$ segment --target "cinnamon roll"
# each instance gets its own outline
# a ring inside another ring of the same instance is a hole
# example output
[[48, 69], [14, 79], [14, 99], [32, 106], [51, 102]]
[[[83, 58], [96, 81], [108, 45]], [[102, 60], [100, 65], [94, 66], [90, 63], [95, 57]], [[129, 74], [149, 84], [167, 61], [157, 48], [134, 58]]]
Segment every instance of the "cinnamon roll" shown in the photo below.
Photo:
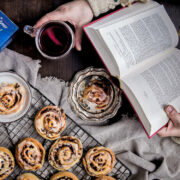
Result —
[[38, 133], [44, 138], [50, 140], [54, 140], [60, 137], [60, 135], [65, 128], [66, 126], [66, 116], [63, 110], [56, 106], [47, 106], [43, 108], [37, 113], [37, 114], [35, 118], [35, 127]]
[[31, 173], [23, 173], [25, 174], [20, 174], [22, 175], [18, 176], [16, 180], [40, 180], [38, 177]]
[[60, 170], [67, 170], [77, 163], [80, 159], [82, 155], [83, 151], [83, 149], [82, 144], [78, 138], [71, 136], [64, 136], [57, 140], [52, 146], [50, 150], [48, 160], [49, 158], [49, 162], [55, 169]]
[[15, 152], [16, 159], [20, 167], [25, 170], [29, 170], [34, 171], [41, 168], [43, 166], [45, 155], [45, 151], [42, 145], [36, 140], [32, 138], [26, 138], [21, 141], [20, 141], [16, 147]]
[[84, 99], [85, 99], [90, 102], [96, 104], [96, 109], [102, 109], [106, 108], [109, 103], [110, 99], [110, 90], [108, 86], [102, 81], [94, 80], [95, 81], [89, 82], [89, 84], [85, 87], [84, 92]]
[[78, 179], [73, 173], [69, 172], [60, 172], [55, 174], [49, 179], [52, 180], [78, 180]]
[[24, 103], [25, 89], [17, 83], [13, 84], [3, 84], [0, 88], [0, 115], [6, 115], [18, 112], [19, 111], [20, 111]]
[[97, 178], [95, 179], [97, 180], [117, 180], [115, 178], [108, 176], [101, 176]]
[[15, 165], [14, 158], [12, 154], [7, 148], [1, 147], [0, 148], [0, 180], [2, 180], [9, 176], [12, 172], [13, 170]]
[[105, 147], [99, 146], [101, 147], [96, 147], [91, 149], [88, 151], [83, 159], [83, 164], [87, 172], [90, 176], [94, 176], [98, 177], [102, 175], [106, 175], [106, 174], [110, 173], [113, 168], [115, 164], [115, 156], [111, 149]]

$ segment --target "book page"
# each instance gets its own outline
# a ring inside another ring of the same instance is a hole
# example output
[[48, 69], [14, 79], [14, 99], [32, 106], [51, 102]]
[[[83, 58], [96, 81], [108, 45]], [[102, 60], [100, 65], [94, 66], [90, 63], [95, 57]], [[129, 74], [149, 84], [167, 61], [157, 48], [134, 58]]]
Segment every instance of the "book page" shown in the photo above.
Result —
[[176, 30], [174, 26], [166, 12], [163, 6], [159, 6], [151, 9], [145, 12], [140, 13], [132, 17], [127, 18], [127, 19], [116, 23], [104, 28], [99, 29], [101, 36], [117, 63], [120, 70], [121, 77], [128, 72], [127, 70], [136, 65], [142, 63], [140, 62], [146, 61], [150, 58], [168, 49], [176, 46], [178, 42], [178, 38]]
[[111, 53], [109, 48], [107, 47], [98, 30], [96, 29], [103, 27], [104, 25], [104, 27], [117, 22], [128, 17], [133, 16], [139, 13], [155, 7], [158, 6], [159, 6], [159, 4], [153, 1], [150, 1], [145, 4], [143, 3], [136, 3], [128, 7], [118, 10], [111, 14], [99, 19], [98, 20], [91, 23], [84, 27], [84, 30], [95, 49], [100, 57], [104, 63], [107, 69], [108, 69], [112, 76], [119, 78], [120, 73], [117, 62], [116, 61]]
[[113, 57], [110, 52], [109, 49], [106, 48], [105, 44], [101, 43], [102, 42], [101, 38], [98, 33], [94, 33], [96, 32], [94, 31], [90, 28], [88, 28], [87, 30], [86, 28], [86, 33], [90, 34], [90, 36], [88, 36], [91, 42], [96, 42], [91, 44], [94, 46], [94, 47], [97, 53], [100, 57], [102, 61], [108, 70], [110, 71], [111, 75], [118, 78], [119, 74], [120, 74], [118, 66], [116, 62], [116, 61], [113, 60]]
[[[158, 63], [153, 65], [147, 69], [139, 69], [138, 72], [129, 74], [122, 79], [123, 82], [122, 87], [126, 93], [126, 88], [128, 87], [135, 98], [137, 102], [141, 108], [146, 117], [151, 125], [151, 134], [155, 133], [159, 129], [168, 122], [168, 118], [165, 113], [163, 109], [164, 106], [170, 104], [174, 106], [180, 113], [180, 55], [180, 50], [174, 49], [171, 53], [164, 55]], [[137, 112], [140, 113], [142, 112]]]

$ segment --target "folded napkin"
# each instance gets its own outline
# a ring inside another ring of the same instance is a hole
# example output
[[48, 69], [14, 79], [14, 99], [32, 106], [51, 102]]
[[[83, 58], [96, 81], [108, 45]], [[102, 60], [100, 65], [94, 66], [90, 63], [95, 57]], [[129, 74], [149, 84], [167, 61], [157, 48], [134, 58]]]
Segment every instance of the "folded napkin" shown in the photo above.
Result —
[[67, 101], [68, 91], [68, 83], [66, 83], [62, 80], [52, 77], [41, 78], [40, 76], [37, 77], [38, 70], [40, 67], [39, 60], [32, 60], [32, 59], [7, 49], [4, 49], [0, 54], [0, 71], [6, 71], [13, 70], [23, 77], [32, 84], [34, 85], [53, 102], [57, 105], [60, 105], [65, 111], [68, 115], [82, 126], [100, 142], [106, 146], [110, 147], [116, 154], [119, 159], [132, 170], [132, 175], [130, 179], [137, 180], [151, 180], [155, 179], [166, 180], [180, 180], [180, 146], [176, 144], [169, 138], [161, 138], [155, 135], [150, 141], [147, 137], [142, 127], [136, 117], [130, 117], [127, 115], [123, 115], [119, 120], [115, 122], [99, 124], [87, 123], [82, 120], [72, 112], [70, 107]]

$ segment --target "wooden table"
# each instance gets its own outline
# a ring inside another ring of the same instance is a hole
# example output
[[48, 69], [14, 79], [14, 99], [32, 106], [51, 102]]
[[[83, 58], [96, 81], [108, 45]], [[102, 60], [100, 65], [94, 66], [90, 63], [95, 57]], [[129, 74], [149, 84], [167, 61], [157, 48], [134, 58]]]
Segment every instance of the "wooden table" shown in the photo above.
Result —
[[[68, 81], [72, 79], [74, 74], [78, 71], [90, 66], [100, 67], [104, 67], [98, 56], [91, 45], [87, 39], [84, 34], [83, 39], [82, 52], [78, 52], [75, 50], [72, 51], [68, 58], [62, 60], [56, 61], [51, 61], [43, 58], [38, 52], [35, 46], [34, 39], [23, 33], [23, 28], [25, 24], [34, 25], [37, 20], [47, 13], [53, 10], [60, 5], [69, 1], [65, 0], [0, 0], [0, 9], [11, 19], [19, 26], [19, 30], [14, 40], [8, 47], [9, 48], [23, 54], [31, 57], [34, 59], [40, 59], [42, 66], [40, 70], [42, 77], [47, 76], [54, 76]], [[162, 2], [165, 6], [168, 13], [176, 26], [177, 30], [180, 25], [180, 3], [172, 0], [166, 0], [165, 2], [162, 0]], [[122, 107], [120, 113], [125, 110], [131, 109], [129, 104], [125, 99], [124, 101], [125, 105], [125, 109]]]

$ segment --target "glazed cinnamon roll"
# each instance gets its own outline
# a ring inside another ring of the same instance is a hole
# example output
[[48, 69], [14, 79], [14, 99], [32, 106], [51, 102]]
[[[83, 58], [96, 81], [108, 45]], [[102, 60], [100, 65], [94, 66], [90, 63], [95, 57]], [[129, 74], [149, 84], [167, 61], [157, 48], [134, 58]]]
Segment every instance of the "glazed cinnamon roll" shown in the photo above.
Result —
[[115, 178], [108, 176], [101, 176], [97, 178], [95, 179], [97, 180], [117, 180]]
[[109, 104], [110, 98], [110, 90], [108, 86], [102, 81], [95, 80], [91, 82], [89, 82], [89, 84], [85, 87], [84, 92], [84, 99], [88, 100], [89, 102], [97, 104], [96, 105], [96, 109], [104, 109]]
[[83, 149], [82, 144], [78, 138], [71, 136], [64, 136], [57, 140], [52, 146], [50, 150], [48, 160], [49, 158], [49, 162], [55, 169], [60, 170], [67, 170], [77, 163], [80, 159], [82, 155], [83, 151]]
[[17, 83], [13, 84], [3, 84], [0, 88], [0, 115], [6, 115], [18, 112], [22, 107], [24, 103], [25, 89]]
[[15, 165], [14, 158], [12, 154], [7, 148], [1, 147], [0, 148], [0, 180], [2, 180], [9, 176], [12, 172], [13, 170]]
[[18, 176], [16, 180], [40, 180], [38, 177], [31, 173], [23, 173], [25, 174], [20, 174], [22, 175]]
[[44, 138], [50, 140], [54, 140], [60, 137], [60, 135], [65, 128], [66, 126], [66, 116], [63, 110], [56, 106], [47, 106], [43, 108], [37, 113], [37, 114], [35, 118], [35, 127], [38, 133]]
[[115, 156], [111, 149], [104, 147], [97, 147], [90, 149], [87, 153], [83, 159], [83, 164], [87, 172], [90, 176], [94, 176], [98, 177], [102, 175], [106, 175], [106, 174], [110, 173], [113, 168], [115, 164]]
[[41, 168], [43, 166], [45, 155], [45, 151], [42, 145], [36, 140], [32, 138], [26, 138], [21, 141], [20, 141], [16, 147], [15, 152], [16, 159], [20, 167], [25, 170], [29, 170], [34, 171]]
[[73, 173], [69, 172], [61, 172], [57, 173], [50, 178], [50, 180], [78, 180], [78, 179]]

